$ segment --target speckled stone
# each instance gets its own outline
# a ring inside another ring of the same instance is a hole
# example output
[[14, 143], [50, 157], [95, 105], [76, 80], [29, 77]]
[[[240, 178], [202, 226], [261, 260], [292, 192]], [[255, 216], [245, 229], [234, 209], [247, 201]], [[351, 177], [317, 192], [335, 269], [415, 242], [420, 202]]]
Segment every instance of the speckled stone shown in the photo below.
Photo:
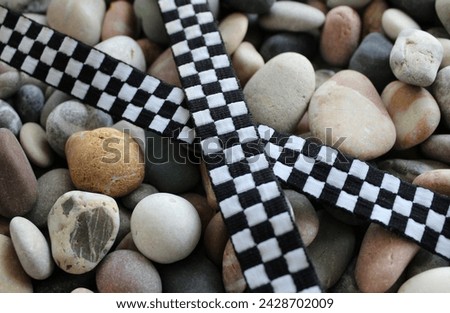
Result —
[[12, 132], [0, 127], [0, 215], [10, 218], [24, 215], [32, 209], [37, 200], [38, 194], [37, 181], [30, 164], [20, 144]]
[[447, 260], [424, 249], [421, 249], [416, 255], [410, 263], [407, 268], [406, 273], [406, 277], [409, 278], [413, 277], [421, 273], [432, 269], [441, 267], [450, 266], [450, 262]]
[[229, 15], [222, 19], [218, 27], [220, 33], [225, 46], [226, 50], [229, 55], [232, 55], [243, 41], [248, 29], [248, 23], [249, 25], [248, 17], [242, 13], [236, 12]]
[[101, 39], [104, 40], [115, 36], [122, 35], [134, 38], [137, 36], [138, 30], [138, 25], [136, 16], [133, 8], [133, 4], [129, 2], [125, 1], [113, 1], [110, 5], [105, 15], [102, 28]]
[[436, 135], [431, 135], [421, 146], [421, 150], [425, 156], [431, 159], [439, 161], [450, 164], [450, 135], [440, 134]]
[[42, 168], [48, 168], [53, 164], [55, 157], [54, 153], [49, 144], [47, 140], [45, 131], [39, 124], [30, 122], [23, 125], [21, 129], [19, 137], [22, 147], [30, 162], [35, 165]]
[[447, 66], [439, 71], [437, 75], [436, 79], [432, 86], [431, 90], [433, 95], [437, 102], [441, 111], [443, 120], [448, 127], [450, 127], [450, 95], [448, 91], [450, 88], [450, 66]]
[[58, 90], [54, 90], [48, 97], [41, 111], [40, 120], [40, 124], [45, 130], [48, 117], [53, 110], [60, 104], [72, 99], [72, 97]]
[[96, 270], [96, 281], [99, 292], [106, 293], [160, 293], [162, 290], [161, 279], [155, 267], [152, 262], [136, 251], [126, 250], [119, 250], [111, 253], [106, 256], [103, 261]]
[[40, 117], [41, 111], [44, 105], [44, 95], [42, 91], [38, 86], [26, 84], [21, 87], [15, 97], [14, 102], [14, 106], [20, 117], [23, 123], [32, 122], [38, 122]]
[[390, 8], [385, 10], [382, 16], [382, 29], [387, 36], [388, 37], [393, 40], [396, 40], [401, 31], [407, 29], [421, 29], [420, 27], [412, 18], [402, 11], [394, 8]]
[[51, 243], [51, 247], [53, 258], [58, 266], [65, 271], [72, 274], [82, 274], [91, 271], [105, 256], [113, 244], [118, 232], [119, 226], [119, 210], [116, 202], [111, 198], [105, 195], [76, 191], [67, 192], [57, 200], [53, 206], [48, 216], [48, 226]]
[[401, 293], [450, 293], [450, 284], [447, 283], [450, 279], [450, 267], [441, 267], [439, 268], [435, 268], [419, 274], [411, 278], [403, 284], [400, 288], [398, 292]]
[[204, 238], [204, 244], [207, 256], [218, 266], [221, 266], [225, 247], [227, 242], [229, 239], [229, 235], [223, 219], [222, 213], [218, 212], [210, 221], [207, 226], [205, 231]]
[[223, 257], [222, 268], [222, 275], [224, 287], [226, 292], [231, 293], [241, 293], [246, 290], [247, 286], [245, 279], [243, 275], [241, 267], [238, 260], [232, 244], [230, 240], [226, 244]]
[[33, 288], [32, 283], [30, 277], [26, 274], [21, 266], [13, 247], [12, 240], [8, 237], [0, 234], [0, 293], [29, 293], [33, 292]]
[[137, 188], [142, 183], [145, 173], [145, 166], [143, 160], [143, 155], [137, 143], [127, 134], [112, 128], [99, 128], [91, 131], [78, 132], [72, 135], [68, 140], [66, 144], [66, 151], [67, 161], [72, 181], [78, 189], [93, 192], [103, 193], [112, 197], [120, 197], [128, 194]]
[[421, 174], [430, 171], [438, 169], [449, 169], [449, 166], [443, 163], [436, 161], [422, 159], [418, 160], [396, 159], [389, 159], [377, 163], [377, 167], [382, 170], [387, 172], [408, 182], [412, 183], [415, 178]]
[[159, 192], [154, 186], [147, 184], [144, 183], [127, 195], [121, 198], [122, 203], [128, 210], [132, 211], [141, 200], [148, 196]]
[[180, 195], [185, 199], [188, 200], [194, 207], [199, 215], [201, 221], [202, 229], [203, 234], [205, 230], [211, 220], [215, 215], [216, 214], [216, 210], [209, 205], [206, 197], [203, 196], [195, 193], [188, 193]]
[[11, 239], [20, 263], [27, 274], [33, 279], [42, 280], [48, 278], [52, 273], [54, 269], [54, 263], [51, 254], [50, 248], [48, 243], [41, 231], [32, 223], [28, 220], [22, 217], [14, 217], [11, 221], [10, 225]]
[[13, 108], [10, 104], [5, 101], [0, 99], [0, 128], [4, 128], [9, 129], [15, 136], [19, 136], [20, 130], [22, 126], [22, 122], [18, 114]]

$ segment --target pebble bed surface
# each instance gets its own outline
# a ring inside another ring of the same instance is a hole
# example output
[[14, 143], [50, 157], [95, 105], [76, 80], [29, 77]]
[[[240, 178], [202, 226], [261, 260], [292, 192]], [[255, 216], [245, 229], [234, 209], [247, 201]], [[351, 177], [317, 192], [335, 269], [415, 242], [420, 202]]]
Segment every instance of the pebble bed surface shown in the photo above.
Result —
[[[189, 147], [143, 130], [84, 104], [0, 62], [0, 292], [245, 292], [246, 284], [203, 165]], [[344, 153], [367, 161], [381, 169], [414, 184], [450, 196], [450, 0], [307, 0], [303, 1], [269, 0], [208, 0], [254, 120], [284, 133], [314, 138], [324, 144], [333, 145]], [[450, 292], [450, 262], [379, 226], [356, 218], [287, 189], [285, 193], [309, 256], [325, 292]], [[181, 86], [156, 0], [0, 0], [0, 3], [107, 53], [171, 84]]]

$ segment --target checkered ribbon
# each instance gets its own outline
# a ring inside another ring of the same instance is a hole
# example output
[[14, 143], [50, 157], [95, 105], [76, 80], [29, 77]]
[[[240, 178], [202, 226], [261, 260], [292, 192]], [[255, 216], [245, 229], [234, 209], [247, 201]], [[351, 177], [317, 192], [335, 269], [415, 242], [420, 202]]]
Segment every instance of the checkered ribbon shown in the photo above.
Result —
[[160, 0], [161, 9], [171, 39], [184, 90], [164, 83], [75, 40], [8, 10], [0, 6], [0, 60], [5, 62], [89, 104], [144, 128], [190, 144], [199, 135], [217, 197], [246, 279], [251, 291], [319, 291], [316, 277], [310, 265], [280, 189], [273, 176], [290, 188], [304, 193], [383, 226], [408, 238], [430, 251], [450, 259], [450, 199], [423, 188], [413, 186], [358, 160], [346, 157], [331, 147], [321, 146], [298, 137], [279, 134], [269, 127], [261, 125], [256, 130], [249, 117], [243, 97], [205, 0], [182, 1]]

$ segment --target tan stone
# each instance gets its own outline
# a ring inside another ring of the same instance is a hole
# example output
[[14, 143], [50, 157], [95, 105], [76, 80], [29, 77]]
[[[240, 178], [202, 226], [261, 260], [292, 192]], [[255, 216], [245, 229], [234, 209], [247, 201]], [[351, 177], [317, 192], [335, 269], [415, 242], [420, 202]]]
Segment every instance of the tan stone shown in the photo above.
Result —
[[202, 162], [200, 165], [200, 169], [202, 180], [203, 187], [205, 191], [208, 205], [215, 210], [219, 210], [218, 202], [213, 189], [212, 186], [211, 180], [209, 176], [208, 171], [206, 167], [206, 164]]
[[437, 170], [433, 170], [422, 174], [418, 176], [414, 179], [413, 184], [426, 188], [438, 193], [450, 196], [450, 169], [439, 169]]
[[242, 42], [247, 32], [249, 22], [247, 15], [237, 12], [229, 15], [224, 18], [219, 24], [218, 28], [221, 34], [226, 50], [229, 55], [233, 54]]
[[382, 28], [384, 32], [390, 39], [395, 40], [403, 29], [421, 29], [419, 25], [408, 15], [402, 11], [398, 9], [394, 8], [390, 8], [385, 10], [382, 16]]
[[382, 32], [382, 22], [381, 22], [383, 14], [389, 7], [389, 6], [385, 0], [374, 0], [365, 8], [363, 13], [362, 20], [362, 38], [372, 32]]
[[232, 60], [232, 65], [234, 69], [242, 87], [244, 87], [248, 81], [257, 71], [263, 67], [265, 63], [263, 58], [251, 43], [247, 42], [242, 42], [234, 53]]
[[109, 8], [106, 12], [103, 22], [102, 32], [101, 36], [102, 40], [104, 40], [115, 36], [120, 35], [128, 36], [134, 38], [137, 36], [138, 30], [138, 25], [136, 16], [132, 4], [128, 2], [124, 1], [115, 1], [110, 4]]
[[172, 52], [170, 48], [169, 48], [159, 55], [159, 56], [153, 63], [148, 70], [147, 73], [165, 82], [176, 86], [181, 87], [181, 84], [176, 64], [175, 63]]
[[247, 286], [245, 279], [242, 272], [241, 267], [238, 260], [232, 244], [230, 240], [228, 240], [224, 251], [222, 267], [222, 276], [225, 290], [229, 293], [240, 293], [244, 292]]
[[137, 40], [137, 42], [141, 48], [141, 49], [144, 54], [147, 66], [151, 66], [155, 61], [161, 54], [163, 50], [160, 45], [156, 44], [158, 43], [153, 42], [146, 38], [142, 38]]
[[229, 239], [229, 235], [222, 216], [222, 213], [218, 212], [211, 220], [208, 225], [205, 231], [204, 238], [204, 244], [206, 251], [207, 256], [217, 265], [220, 266], [222, 263], [223, 255], [226, 243]]

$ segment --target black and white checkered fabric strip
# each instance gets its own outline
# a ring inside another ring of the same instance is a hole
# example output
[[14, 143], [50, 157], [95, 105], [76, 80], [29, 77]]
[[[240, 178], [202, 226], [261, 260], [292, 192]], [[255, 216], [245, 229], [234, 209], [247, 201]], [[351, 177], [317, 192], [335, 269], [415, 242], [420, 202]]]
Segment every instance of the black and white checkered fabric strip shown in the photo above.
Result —
[[250, 290], [258, 292], [320, 292], [317, 277], [305, 252], [297, 229], [293, 221], [285, 198], [264, 153], [264, 148], [259, 139], [256, 128], [252, 122], [241, 89], [232, 69], [230, 62], [212, 14], [209, 10], [206, 0], [160, 0], [159, 3], [168, 34], [172, 43], [172, 49], [186, 96], [188, 105], [194, 121], [197, 136], [199, 136], [205, 161], [217, 199], [243, 272]]
[[259, 132], [266, 143], [266, 149], [278, 179], [286, 184], [315, 198], [343, 209], [362, 218], [382, 225], [414, 241], [424, 248], [445, 258], [450, 260], [450, 198], [433, 192], [424, 188], [414, 186], [392, 175], [385, 173], [362, 161], [347, 157], [331, 147], [319, 145], [313, 142], [294, 136], [281, 135], [266, 126], [259, 126]]
[[183, 103], [184, 95], [182, 90], [168, 85], [153, 77], [147, 75], [130, 66], [76, 40], [35, 22], [4, 7], [0, 7], [0, 59], [14, 67], [84, 102], [94, 106], [115, 116], [131, 122], [143, 128], [190, 143], [194, 140], [195, 134], [189, 124], [190, 114]]

